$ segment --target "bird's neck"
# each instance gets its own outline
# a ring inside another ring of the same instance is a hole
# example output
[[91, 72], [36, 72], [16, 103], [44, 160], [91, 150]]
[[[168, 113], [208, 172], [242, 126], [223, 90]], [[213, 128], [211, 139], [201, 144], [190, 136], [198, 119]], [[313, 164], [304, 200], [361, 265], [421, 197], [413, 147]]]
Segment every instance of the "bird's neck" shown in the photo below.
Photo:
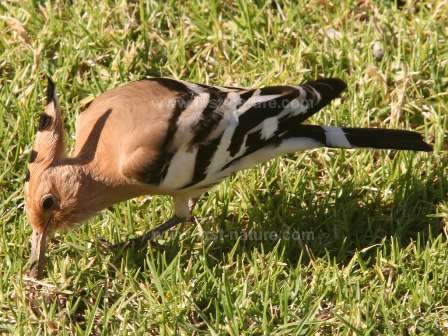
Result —
[[59, 182], [64, 185], [64, 191], [66, 203], [66, 207], [70, 213], [69, 217], [75, 222], [81, 222], [91, 217], [100, 211], [116, 203], [133, 198], [143, 193], [138, 186], [133, 186], [118, 179], [114, 179], [112, 175], [104, 174], [95, 164], [78, 164], [73, 160], [69, 160], [61, 165], [61, 169], [67, 170], [65, 176], [71, 177]]
[[128, 183], [121, 178], [114, 176], [114, 174], [105, 174], [96, 166], [92, 164], [82, 166], [83, 182], [82, 193], [79, 198], [83, 200], [88, 200], [89, 203], [95, 211], [99, 211], [116, 203], [133, 198], [143, 193], [139, 187]]

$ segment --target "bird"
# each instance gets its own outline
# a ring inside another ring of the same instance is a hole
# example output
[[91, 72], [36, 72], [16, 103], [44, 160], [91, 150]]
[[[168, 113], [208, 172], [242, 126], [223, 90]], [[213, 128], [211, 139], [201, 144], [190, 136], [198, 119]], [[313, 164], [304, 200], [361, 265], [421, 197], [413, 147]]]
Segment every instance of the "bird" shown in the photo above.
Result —
[[46, 106], [40, 115], [36, 133], [29, 159], [28, 170], [25, 180], [25, 212], [32, 229], [29, 265], [31, 278], [41, 278], [46, 264], [47, 240], [58, 230], [71, 228], [116, 203], [144, 195], [170, 195], [173, 199], [173, 216], [166, 222], [131, 241], [144, 243], [152, 240], [169, 229], [189, 219], [194, 205], [199, 196], [235, 172], [269, 160], [283, 154], [322, 147], [339, 148], [365, 148], [421, 151], [430, 152], [432, 148], [417, 131], [375, 128], [358, 128], [305, 124], [306, 120], [341, 95], [348, 85], [340, 78], [323, 78], [295, 85], [281, 85], [256, 88], [246, 88], [209, 85], [162, 77], [153, 77], [128, 83], [100, 94], [77, 116], [76, 125], [75, 147], [72, 155], [65, 154], [63, 118], [58, 103], [55, 83], [48, 77]]

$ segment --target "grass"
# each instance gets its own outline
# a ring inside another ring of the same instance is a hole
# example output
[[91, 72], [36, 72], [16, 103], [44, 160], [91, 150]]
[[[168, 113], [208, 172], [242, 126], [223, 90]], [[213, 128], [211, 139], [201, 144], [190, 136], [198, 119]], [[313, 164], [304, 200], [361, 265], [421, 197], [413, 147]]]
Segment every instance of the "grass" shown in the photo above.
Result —
[[[70, 1], [10, 0], [0, 4], [0, 333], [72, 335], [175, 335], [379, 335], [443, 335], [448, 333], [448, 179], [447, 156], [448, 82], [448, 1], [409, 2], [401, 7], [390, 1], [195, 1]], [[323, 76], [341, 76], [350, 86], [345, 96], [314, 117], [312, 123], [411, 129], [419, 131], [435, 146], [432, 154], [388, 151], [317, 150], [283, 157], [236, 175], [202, 197], [195, 210], [198, 223], [181, 227], [159, 240], [165, 248], [131, 252], [120, 258], [103, 253], [96, 242], [97, 236], [118, 242], [148, 230], [171, 216], [171, 203], [167, 197], [136, 198], [105, 211], [74, 231], [59, 233], [50, 245], [48, 277], [39, 285], [24, 279], [24, 267], [30, 251], [30, 229], [23, 212], [24, 204], [22, 187], [38, 115], [44, 104], [45, 74], [51, 74], [57, 85], [70, 146], [73, 142], [75, 117], [91, 99], [107, 89], [146, 76], [160, 75], [213, 84], [251, 86], [301, 82]], [[375, 58], [372, 47], [375, 42], [381, 43], [385, 56]]]

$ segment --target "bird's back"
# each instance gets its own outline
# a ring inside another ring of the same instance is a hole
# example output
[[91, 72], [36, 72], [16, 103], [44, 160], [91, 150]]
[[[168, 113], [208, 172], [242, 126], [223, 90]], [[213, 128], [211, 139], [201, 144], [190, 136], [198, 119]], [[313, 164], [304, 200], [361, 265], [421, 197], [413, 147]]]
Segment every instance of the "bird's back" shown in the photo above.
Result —
[[340, 94], [346, 85], [339, 79], [326, 79], [309, 83], [303, 86], [276, 86], [259, 89], [246, 89], [209, 86], [166, 78], [154, 78], [128, 84], [100, 95], [78, 118], [75, 155], [90, 157], [98, 169], [103, 173], [125, 182], [131, 181], [157, 187], [168, 192], [186, 189], [206, 189], [238, 169], [245, 168], [286, 151], [279, 146], [283, 140], [281, 136], [292, 123], [299, 124]]
[[[164, 78], [155, 78], [128, 84], [101, 95], [80, 115], [77, 125], [77, 153], [95, 153], [95, 163], [102, 171], [121, 179], [156, 187], [168, 193], [191, 189], [203, 190], [218, 182], [236, 170], [252, 166], [258, 162], [267, 160], [289, 149], [281, 146], [284, 140], [282, 136], [292, 124], [299, 124], [340, 94], [346, 85], [341, 81], [336, 79], [326, 79], [309, 83], [303, 86], [277, 86], [254, 89], [228, 88], [204, 85]], [[305, 140], [304, 149], [309, 144]]]

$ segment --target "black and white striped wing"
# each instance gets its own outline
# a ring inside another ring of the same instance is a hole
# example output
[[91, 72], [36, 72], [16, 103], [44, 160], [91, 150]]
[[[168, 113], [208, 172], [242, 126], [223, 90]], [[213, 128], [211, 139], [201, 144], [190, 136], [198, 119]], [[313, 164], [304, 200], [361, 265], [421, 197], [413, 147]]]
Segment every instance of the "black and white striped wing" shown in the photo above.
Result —
[[[339, 79], [325, 79], [309, 82], [301, 86], [275, 86], [255, 89], [228, 88], [203, 85], [163, 78], [157, 78], [158, 83], [179, 92], [175, 112], [173, 113], [157, 167], [156, 178], [145, 182], [154, 183], [167, 190], [194, 189], [206, 189], [237, 170], [249, 167], [278, 155], [288, 150], [288, 146], [279, 148], [279, 144], [282, 140], [282, 135], [290, 129], [292, 124], [298, 125], [326, 105], [343, 91], [347, 85]], [[304, 137], [302, 148], [309, 148], [311, 139]], [[295, 150], [301, 148], [301, 144], [295, 143]]]

